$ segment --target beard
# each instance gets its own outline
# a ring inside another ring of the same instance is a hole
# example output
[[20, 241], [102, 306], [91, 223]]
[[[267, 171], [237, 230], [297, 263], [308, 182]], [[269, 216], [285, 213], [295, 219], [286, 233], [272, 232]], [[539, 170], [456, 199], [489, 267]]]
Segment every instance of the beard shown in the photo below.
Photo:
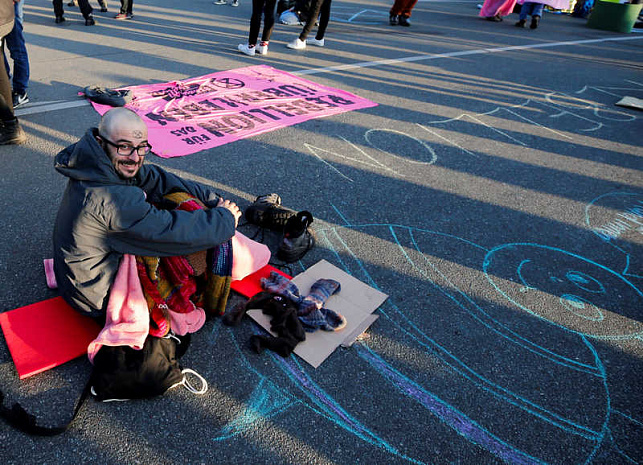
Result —
[[130, 159], [120, 160], [116, 161], [115, 166], [117, 172], [120, 177], [124, 179], [129, 179], [134, 177], [138, 172], [143, 163], [142, 159], [138, 161], [134, 161]]

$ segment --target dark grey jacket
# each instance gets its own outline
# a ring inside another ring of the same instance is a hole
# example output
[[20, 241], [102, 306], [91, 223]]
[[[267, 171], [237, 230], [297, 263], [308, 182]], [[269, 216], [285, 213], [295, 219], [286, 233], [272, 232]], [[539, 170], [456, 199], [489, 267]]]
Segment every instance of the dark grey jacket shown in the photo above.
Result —
[[[61, 294], [70, 305], [93, 316], [103, 316], [107, 304], [110, 290], [123, 254], [158, 256], [184, 255], [213, 247], [230, 239], [235, 234], [235, 220], [231, 212], [224, 208], [215, 208], [219, 196], [211, 189], [180, 178], [154, 165], [143, 165], [134, 179], [126, 180], [119, 177], [107, 155], [95, 139], [96, 128], [89, 130], [81, 140], [60, 152], [55, 159], [55, 169], [69, 179], [58, 213], [53, 235], [55, 275]], [[200, 199], [212, 209], [191, 212], [156, 209], [150, 202], [159, 202], [163, 195], [177, 190], [186, 191]]]

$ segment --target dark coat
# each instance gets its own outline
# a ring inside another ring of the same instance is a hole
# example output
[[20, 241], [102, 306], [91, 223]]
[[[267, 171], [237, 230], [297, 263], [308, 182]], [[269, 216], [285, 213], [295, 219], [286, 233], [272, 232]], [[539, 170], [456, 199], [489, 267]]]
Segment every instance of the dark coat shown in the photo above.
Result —
[[[134, 179], [123, 179], [119, 177], [110, 160], [95, 138], [96, 128], [89, 130], [81, 140], [60, 152], [55, 159], [55, 169], [69, 179], [57, 216], [53, 236], [55, 274], [61, 294], [70, 305], [93, 316], [103, 316], [107, 304], [110, 290], [123, 254], [154, 256], [169, 256], [184, 255], [212, 248], [230, 239], [235, 234], [235, 220], [233, 214], [225, 208], [215, 208], [219, 198], [213, 190], [169, 173], [157, 166], [144, 164]], [[184, 191], [200, 199], [209, 209], [190, 212], [177, 210], [170, 211], [157, 208], [151, 204], [161, 202], [162, 196], [175, 191]]]
[[0, 0], [0, 38], [3, 38], [11, 32], [14, 26], [14, 22], [15, 8], [13, 0]]

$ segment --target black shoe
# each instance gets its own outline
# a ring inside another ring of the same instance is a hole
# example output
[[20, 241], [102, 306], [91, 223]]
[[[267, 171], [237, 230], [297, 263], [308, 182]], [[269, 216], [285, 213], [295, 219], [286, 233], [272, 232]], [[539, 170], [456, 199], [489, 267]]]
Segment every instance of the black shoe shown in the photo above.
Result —
[[517, 27], [524, 28], [526, 25], [526, 20], [524, 19], [522, 19], [515, 23], [515, 27]]
[[59, 24], [65, 22], [65, 18], [61, 15], [62, 16], [56, 16], [55, 21], [56, 24]]
[[502, 22], [503, 20], [503, 18], [499, 15], [494, 15], [496, 16], [486, 17], [486, 20], [494, 22]]
[[94, 16], [90, 16], [85, 19], [85, 26], [91, 26], [95, 25], [95, 21], [93, 17]]
[[287, 263], [291, 263], [300, 259], [315, 245], [315, 239], [313, 234], [309, 227], [313, 221], [313, 217], [311, 213], [307, 211], [301, 211], [289, 219], [285, 227], [284, 234], [277, 252], [277, 258]]
[[27, 141], [27, 137], [24, 131], [21, 127], [16, 117], [11, 121], [4, 121], [0, 122], [0, 145], [21, 144]]
[[16, 92], [12, 92], [12, 97], [13, 105], [14, 109], [19, 107], [29, 102], [29, 98], [27, 94], [27, 92], [21, 93], [23, 94]]
[[400, 26], [408, 27], [411, 25], [407, 16], [402, 16], [401, 14], [398, 18], [398, 22]]
[[537, 15], [532, 17], [532, 20], [530, 25], [530, 29], [537, 29], [539, 24], [540, 16]]
[[277, 193], [270, 194], [257, 197], [254, 203], [245, 210], [245, 218], [250, 223], [262, 227], [279, 231], [283, 231], [288, 220], [296, 215], [296, 212], [281, 205], [281, 199]]
[[390, 15], [389, 20], [389, 24], [393, 26], [398, 25], [398, 17], [395, 15]]
[[76, 0], [72, 0], [66, 5], [72, 7], [78, 6], [77, 5]]
[[108, 8], [106, 6], [102, 6], [100, 9], [100, 11], [104, 13], [107, 12], [108, 12]]

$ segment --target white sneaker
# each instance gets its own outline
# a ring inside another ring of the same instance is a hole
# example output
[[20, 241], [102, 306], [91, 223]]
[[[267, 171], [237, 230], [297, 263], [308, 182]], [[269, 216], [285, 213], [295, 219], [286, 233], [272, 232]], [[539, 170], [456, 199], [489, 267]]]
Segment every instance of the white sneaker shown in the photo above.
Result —
[[324, 47], [325, 42], [323, 38], [320, 40], [315, 39], [317, 38], [309, 38], [306, 40], [306, 44], [309, 45], [315, 45], [320, 47]]
[[227, 0], [215, 0], [213, 3], [216, 5], [223, 5], [227, 4]]
[[306, 47], [306, 42], [302, 41], [298, 38], [297, 38], [291, 42], [290, 41], [287, 45], [288, 48], [293, 49], [299, 50], [307, 48]]
[[260, 45], [256, 45], [255, 49], [257, 54], [263, 55], [267, 55], [268, 51], [268, 44], [264, 45], [258, 44]]
[[255, 48], [257, 47], [250, 47], [249, 45], [245, 44], [239, 44], [238, 46], [238, 50], [243, 53], [249, 56], [254, 56], [255, 54]]
[[239, 5], [238, 0], [233, 0], [231, 4], [232, 7], [238, 7]]

